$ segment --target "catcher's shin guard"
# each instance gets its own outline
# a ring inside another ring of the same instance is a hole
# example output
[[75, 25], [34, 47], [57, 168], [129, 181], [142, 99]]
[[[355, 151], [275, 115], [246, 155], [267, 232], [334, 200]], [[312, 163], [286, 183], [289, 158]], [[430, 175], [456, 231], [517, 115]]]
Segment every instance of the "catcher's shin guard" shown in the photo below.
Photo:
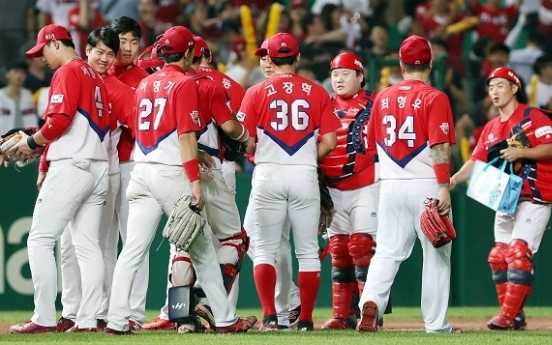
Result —
[[509, 243], [505, 261], [508, 263], [508, 274], [507, 272], [508, 282], [505, 296], [501, 309], [501, 314], [513, 321], [516, 316], [522, 308], [525, 300], [531, 291], [531, 285], [533, 278], [532, 252], [528, 247], [526, 242], [516, 238]]
[[371, 235], [367, 233], [355, 233], [350, 236], [348, 246], [348, 250], [355, 266], [355, 276], [358, 283], [359, 295], [361, 296], [365, 285], [368, 268], [372, 258], [374, 256], [376, 248], [376, 243]]
[[246, 254], [249, 247], [249, 238], [242, 226], [241, 232], [229, 238], [219, 239], [221, 246], [217, 252], [217, 256], [221, 271], [225, 288], [228, 294], [230, 293], [233, 284], [239, 272], [240, 272], [243, 258]]
[[344, 283], [332, 282], [332, 296], [333, 314], [333, 318], [346, 320], [348, 316], [350, 309], [351, 301], [355, 284], [354, 282], [348, 282]]
[[195, 298], [192, 292], [192, 286], [180, 286], [176, 287], [169, 288], [168, 295], [168, 311], [169, 321], [174, 322], [185, 322], [189, 321], [191, 314], [195, 307]]
[[488, 257], [488, 261], [490, 265], [492, 272], [492, 278], [496, 286], [497, 295], [499, 304], [499, 306], [502, 306], [506, 292], [508, 279], [507, 276], [508, 265], [506, 262], [506, 254], [508, 246], [506, 243], [497, 242], [490, 252]]

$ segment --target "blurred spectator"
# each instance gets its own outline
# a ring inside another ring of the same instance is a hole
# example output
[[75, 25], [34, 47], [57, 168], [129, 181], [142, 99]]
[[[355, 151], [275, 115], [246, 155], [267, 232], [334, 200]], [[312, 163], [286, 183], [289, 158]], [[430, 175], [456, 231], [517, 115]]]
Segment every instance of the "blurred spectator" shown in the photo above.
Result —
[[167, 23], [160, 20], [158, 15], [160, 7], [159, 8], [160, 0], [140, 0], [138, 8], [139, 14], [138, 22], [142, 28], [142, 40], [141, 44], [144, 48], [152, 45], [156, 40], [156, 38], [174, 24], [170, 23]]
[[326, 42], [325, 41], [317, 39], [327, 33], [323, 20], [319, 16], [312, 13], [307, 13], [303, 19], [303, 29], [306, 34], [304, 41], [300, 45], [301, 58], [303, 63], [309, 64], [315, 73], [317, 81], [321, 81], [327, 78], [329, 74], [329, 65], [333, 58], [344, 48], [343, 44]]
[[528, 104], [531, 106], [539, 107], [545, 109], [552, 110], [551, 106], [552, 104], [552, 55], [543, 55], [537, 59], [533, 67], [535, 74], [530, 80], [526, 88], [526, 93], [529, 99]]
[[344, 10], [343, 6], [332, 4], [326, 4], [322, 9], [320, 16], [324, 24], [326, 31], [324, 34], [305, 38], [307, 43], [314, 43], [314, 42], [339, 44], [342, 45], [344, 40], [345, 42], [344, 48], [352, 49], [361, 37], [362, 27], [367, 28], [367, 25], [357, 12], [356, 16], [352, 12]]
[[389, 43], [389, 28], [385, 25], [381, 24], [377, 24], [372, 26], [369, 37], [370, 47], [367, 51], [367, 61], [371, 58], [380, 58], [385, 56], [389, 54], [390, 52], [388, 47]]
[[[381, 68], [380, 75], [375, 90], [380, 91], [399, 82], [403, 80], [403, 78], [399, 64], [394, 65]], [[398, 61], [399, 55], [397, 51], [393, 51], [384, 58], [395, 59]]]
[[305, 0], [291, 0], [290, 3], [289, 8], [291, 23], [291, 32], [299, 41], [303, 40], [305, 33], [302, 27], [302, 21], [304, 17], [307, 12], [307, 4]]
[[240, 36], [235, 41], [233, 45], [233, 50], [236, 56], [236, 60], [229, 69], [225, 72], [227, 76], [235, 80], [246, 89], [265, 79], [259, 67], [259, 64], [257, 58], [251, 58], [248, 54], [244, 37]]
[[456, 131], [456, 137], [460, 144], [460, 148], [463, 161], [469, 160], [471, 153], [476, 146], [485, 124], [499, 115], [498, 109], [493, 105], [492, 100], [488, 97], [487, 97], [475, 104], [469, 112], [462, 115], [455, 125]]
[[539, 25], [539, 30], [546, 38], [546, 42], [545, 51], [550, 54], [552, 51], [552, 0], [541, 0], [538, 11]]
[[[522, 14], [526, 16], [526, 22], [524, 28], [528, 33], [530, 35], [537, 32], [539, 23], [538, 16], [538, 12], [541, 0], [522, 0], [519, 6], [519, 14]], [[519, 1], [517, 0], [505, 0], [505, 5], [513, 5]]]
[[474, 78], [473, 83], [473, 95], [472, 99], [475, 104], [487, 96], [487, 77], [490, 73], [490, 72], [499, 67], [505, 67], [508, 65], [509, 61], [510, 48], [503, 43], [493, 43], [488, 50], [479, 78]]
[[79, 0], [79, 4], [71, 9], [69, 12], [69, 24], [68, 29], [76, 33], [73, 37], [77, 53], [82, 57], [86, 57], [86, 47], [88, 36], [92, 31], [105, 25], [105, 20], [103, 14], [99, 11], [96, 0]]
[[171, 0], [160, 0], [156, 1], [158, 8], [157, 14], [156, 16], [159, 21], [166, 24], [173, 24], [177, 22], [179, 18], [180, 14], [185, 2], [187, 3], [189, 1]]
[[529, 79], [533, 73], [533, 65], [539, 56], [543, 55], [544, 38], [542, 34], [538, 32], [536, 32], [529, 35], [524, 48], [512, 50], [510, 54], [510, 58], [509, 67], [515, 71], [517, 75], [527, 83], [529, 82]]
[[50, 23], [61, 25], [69, 30], [75, 44], [76, 51], [78, 52], [80, 48], [76, 38], [78, 37], [78, 32], [70, 29], [69, 20], [69, 14], [72, 9], [79, 5], [79, 0], [37, 0], [35, 8], [39, 10], [38, 19], [38, 28], [41, 28]]
[[480, 37], [485, 36], [489, 36], [496, 42], [500, 43], [504, 42], [515, 19], [518, 14], [518, 6], [521, 0], [519, 0], [509, 6], [501, 7], [501, 0], [487, 0], [487, 4], [483, 4], [478, 0], [470, 0], [469, 4], [472, 14], [479, 17], [479, 24], [477, 28], [477, 32]]
[[13, 128], [31, 126], [37, 126], [38, 120], [35, 112], [32, 94], [29, 90], [23, 88], [23, 85], [27, 71], [27, 64], [22, 61], [18, 61], [7, 66], [5, 75], [8, 85], [0, 90], [0, 133], [4, 133]]
[[192, 33], [201, 37], [207, 40], [206, 33], [206, 22], [208, 18], [207, 15], [208, 14], [206, 5], [200, 2], [192, 2], [186, 6], [185, 11], [185, 17], [184, 24]]
[[297, 74], [311, 81], [319, 83], [316, 79], [316, 75], [312, 69], [308, 64], [298, 64], [297, 68], [296, 69], [296, 74]]
[[23, 86], [28, 89], [34, 94], [38, 90], [44, 87], [48, 87], [50, 85], [51, 79], [53, 75], [53, 71], [45, 65], [41, 58], [30, 58], [24, 53], [33, 47], [34, 47], [34, 42], [29, 42], [22, 47], [20, 55], [25, 57], [25, 61], [27, 64], [28, 68]]
[[[111, 21], [122, 16], [130, 17], [136, 20], [139, 18], [138, 8], [139, 0], [98, 0], [99, 4], [100, 11], [105, 15], [108, 21]], [[63, 0], [56, 0], [59, 1], [65, 1]]]
[[[446, 66], [444, 79], [445, 89], [443, 90], [448, 96], [455, 120], [459, 117], [459, 112], [465, 109], [459, 109], [461, 106], [465, 106], [467, 100], [467, 96], [463, 86], [462, 78], [460, 72], [449, 66]], [[431, 41], [432, 59], [434, 63], [430, 77], [430, 81], [433, 86], [436, 86], [438, 78], [442, 78], [439, 73], [435, 65], [436, 62], [442, 59], [446, 62], [447, 56], [447, 44], [444, 40], [437, 38], [433, 38]]]
[[45, 114], [48, 103], [48, 96], [50, 87], [48, 86], [49, 87], [44, 87], [38, 90], [33, 96], [36, 106], [35, 106], [37, 114], [40, 119], [44, 118], [44, 114]]
[[211, 51], [215, 56], [217, 61], [220, 61], [226, 63], [230, 60], [234, 43], [238, 38], [241, 34], [241, 29], [239, 24], [236, 20], [232, 19], [228, 19], [223, 21], [219, 29], [220, 34], [220, 38], [217, 40], [212, 42], [208, 42]]
[[23, 44], [29, 40], [36, 40], [34, 13], [34, 4], [35, 0], [27, 0], [7, 1], [0, 1], [0, 48], [0, 67], [5, 66], [19, 59], [19, 57], [13, 52], [19, 52]]

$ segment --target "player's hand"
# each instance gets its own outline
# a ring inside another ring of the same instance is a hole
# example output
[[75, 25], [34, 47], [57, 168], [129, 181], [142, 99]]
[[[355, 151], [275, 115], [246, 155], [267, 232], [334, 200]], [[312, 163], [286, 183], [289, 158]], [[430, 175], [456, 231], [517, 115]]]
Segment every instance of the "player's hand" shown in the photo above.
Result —
[[450, 190], [453, 190], [457, 184], [457, 181], [455, 176], [452, 176], [450, 179]]
[[37, 187], [39, 191], [41, 190], [42, 186], [47, 174], [46, 172], [39, 172], [37, 180]]
[[199, 211], [203, 210], [203, 209], [205, 202], [201, 186], [201, 182], [199, 180], [197, 181], [192, 182], [192, 196], [194, 200], [191, 205]]
[[514, 162], [519, 159], [523, 158], [522, 155], [522, 150], [524, 149], [512, 147], [507, 148], [500, 151], [501, 155], [501, 159], [502, 158], [510, 162]]
[[445, 215], [449, 213], [451, 206], [451, 201], [449, 188], [444, 187], [439, 189], [439, 195], [437, 207], [438, 210], [441, 215]]
[[21, 139], [18, 143], [7, 152], [8, 156], [12, 159], [18, 161], [26, 162], [28, 160], [32, 160], [33, 155], [35, 152], [28, 146], [27, 141], [28, 135], [22, 131], [20, 131]]
[[215, 167], [215, 162], [213, 158], [207, 153], [205, 151], [199, 150], [198, 151], [198, 159], [200, 167], [205, 168], [203, 169], [209, 170]]

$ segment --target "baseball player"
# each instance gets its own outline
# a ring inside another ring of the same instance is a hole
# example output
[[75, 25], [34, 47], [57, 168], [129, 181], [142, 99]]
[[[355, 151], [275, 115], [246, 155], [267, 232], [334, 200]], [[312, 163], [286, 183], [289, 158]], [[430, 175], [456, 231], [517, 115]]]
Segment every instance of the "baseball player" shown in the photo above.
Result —
[[432, 68], [430, 44], [425, 38], [413, 35], [403, 41], [399, 49], [400, 65], [404, 80], [380, 92], [375, 99], [369, 122], [367, 149], [377, 148], [381, 177], [380, 198], [378, 210], [377, 250], [369, 267], [365, 287], [359, 302], [362, 318], [357, 327], [360, 332], [375, 332], [378, 328], [377, 322], [387, 305], [392, 284], [401, 263], [410, 256], [417, 236], [420, 241], [423, 252], [422, 292], [422, 311], [426, 332], [451, 332], [452, 328], [446, 319], [450, 286], [450, 265], [451, 243], [436, 249], [420, 229], [420, 218], [427, 196], [439, 199], [437, 207], [441, 215], [450, 212], [449, 182], [450, 178], [450, 146], [455, 143], [452, 112], [447, 95], [426, 85]]
[[[278, 325], [280, 329], [285, 329], [296, 325], [299, 317], [301, 303], [298, 288], [293, 281], [293, 274], [291, 250], [289, 239], [290, 225], [287, 216], [281, 231], [282, 236], [278, 253], [276, 265], [276, 287], [274, 299], [278, 320]], [[268, 39], [261, 44], [260, 48], [256, 50], [255, 55], [261, 57], [259, 61], [261, 70], [266, 79], [272, 77], [275, 73], [274, 68], [267, 55]], [[252, 202], [249, 202], [244, 218], [244, 228], [248, 233], [251, 238], [255, 230], [254, 218], [253, 214], [254, 210]], [[252, 240], [249, 247], [248, 254], [251, 260], [254, 260], [256, 249], [256, 242]], [[259, 329], [263, 330], [263, 325], [261, 324]]]
[[[107, 312], [113, 272], [117, 256], [117, 247], [119, 235], [118, 229], [112, 226], [113, 214], [115, 198], [120, 186], [120, 171], [117, 150], [117, 146], [121, 131], [120, 126], [124, 125], [128, 127], [129, 122], [133, 115], [134, 93], [131, 88], [107, 73], [112, 64], [119, 49], [119, 39], [117, 34], [109, 28], [102, 28], [93, 31], [88, 37], [86, 51], [89, 65], [102, 77], [107, 88], [107, 93], [111, 111], [111, 140], [108, 151], [110, 159], [109, 180], [109, 188], [106, 197], [106, 206], [102, 218], [100, 236], [100, 245], [103, 253], [105, 270], [104, 281], [104, 290], [101, 307], [96, 316], [98, 323], [98, 330], [103, 330], [106, 324]], [[75, 253], [70, 231], [64, 231], [61, 240], [62, 303], [63, 307], [62, 317], [58, 322], [58, 331], [76, 331], [75, 327], [67, 329], [77, 312], [80, 302], [80, 275], [76, 264]]]
[[[164, 56], [165, 65], [162, 70], [144, 79], [138, 88], [135, 99], [139, 113], [135, 129], [136, 137], [135, 159], [137, 163], [126, 194], [129, 200], [129, 229], [127, 241], [116, 264], [109, 307], [107, 334], [133, 334], [128, 322], [131, 314], [129, 300], [136, 273], [146, 256], [162, 214], [170, 214], [175, 201], [183, 195], [190, 195], [194, 198], [193, 206], [201, 210], [205, 202], [201, 186], [197, 153], [196, 132], [205, 128], [198, 114], [198, 94], [195, 81], [183, 74], [192, 64], [194, 40], [190, 32], [182, 26], [176, 26], [167, 30], [158, 40], [157, 46]], [[252, 325], [235, 315], [235, 308], [227, 299], [215, 252], [208, 234], [204, 231], [193, 242], [189, 253], [204, 291], [211, 302], [218, 333], [246, 332]]]
[[336, 94], [332, 98], [335, 110], [342, 124], [338, 134], [338, 147], [321, 161], [320, 166], [325, 175], [336, 212], [328, 231], [330, 251], [332, 258], [332, 278], [333, 318], [324, 323], [322, 329], [349, 329], [348, 320], [352, 296], [356, 288], [362, 294], [369, 265], [376, 248], [377, 213], [380, 184], [378, 180], [375, 147], [364, 148], [364, 143], [368, 121], [373, 104], [374, 92], [364, 90], [364, 68], [359, 57], [348, 52], [337, 55], [330, 64], [332, 87]]
[[108, 152], [110, 125], [109, 107], [105, 85], [101, 77], [76, 54], [70, 34], [65, 27], [52, 24], [41, 29], [35, 46], [26, 53], [29, 57], [40, 58], [55, 71], [50, 90], [49, 103], [45, 116], [46, 124], [37, 133], [22, 140], [12, 149], [16, 157], [26, 157], [48, 143], [48, 151], [43, 159], [49, 161], [48, 178], [42, 183], [33, 214], [33, 220], [28, 240], [29, 262], [35, 290], [35, 314], [30, 320], [22, 324], [11, 327], [10, 332], [31, 334], [56, 331], [56, 314], [55, 301], [57, 293], [57, 274], [53, 248], [66, 226], [71, 223], [70, 229], [80, 271], [82, 299], [76, 317], [76, 327], [81, 330], [95, 330], [97, 326], [96, 313], [100, 307], [104, 274], [103, 259], [100, 247], [100, 222], [108, 187]]
[[[135, 62], [139, 54], [139, 43], [142, 36], [142, 30], [140, 24], [130, 17], [122, 16], [111, 22], [108, 26], [119, 35], [120, 43], [120, 49], [113, 64], [108, 73], [127, 85], [136, 90], [141, 80], [149, 75], [146, 71], [136, 66]], [[124, 246], [126, 242], [126, 238], [129, 207], [125, 194], [130, 181], [130, 174], [135, 165], [132, 156], [134, 145], [134, 139], [129, 128], [122, 127], [117, 151], [119, 156], [120, 172], [121, 179], [119, 191], [116, 197], [115, 206], [115, 213], [113, 217], [113, 226], [115, 232], [119, 231]], [[136, 282], [133, 286], [130, 299], [131, 311], [130, 325], [135, 329], [139, 329], [145, 315], [146, 299], [149, 276], [149, 252], [142, 265], [138, 270]], [[109, 258], [108, 265], [115, 265], [113, 258]], [[117, 247], [113, 247], [112, 251], [117, 252]]]
[[[255, 230], [252, 235], [256, 245], [254, 261], [254, 274], [256, 287], [263, 307], [263, 330], [279, 330], [277, 313], [274, 302], [276, 279], [275, 267], [285, 219], [289, 217], [294, 236], [295, 250], [299, 263], [298, 279], [301, 302], [301, 312], [297, 326], [300, 331], [313, 330], [312, 313], [320, 281], [320, 267], [317, 232], [320, 209], [320, 199], [317, 175], [317, 162], [336, 147], [336, 131], [340, 125], [339, 120], [334, 114], [329, 95], [322, 87], [293, 73], [300, 57], [297, 42], [291, 34], [279, 33], [268, 40], [267, 52], [276, 74], [267, 80], [248, 89], [237, 117], [243, 119], [251, 137], [248, 147], [248, 153], [255, 153], [255, 168], [250, 202], [253, 203]], [[317, 142], [318, 134], [322, 138]]]
[[[551, 213], [552, 189], [550, 182], [552, 171], [552, 120], [538, 109], [526, 106], [526, 99], [519, 77], [510, 68], [502, 67], [494, 70], [487, 79], [490, 98], [499, 111], [500, 116], [492, 120], [486, 124], [470, 160], [466, 162], [458, 172], [451, 177], [451, 187], [469, 179], [475, 160], [488, 161], [494, 156], [515, 163], [517, 173], [523, 177], [523, 182], [520, 200], [514, 215], [496, 212], [494, 226], [495, 245], [490, 251], [488, 259], [492, 272], [492, 278], [496, 285], [499, 305], [501, 309], [500, 314], [491, 319], [487, 324], [488, 328], [493, 330], [524, 329], [526, 325], [523, 303], [530, 293], [533, 279], [533, 257], [538, 250]], [[519, 142], [519, 148], [509, 145], [504, 141], [511, 138]]]

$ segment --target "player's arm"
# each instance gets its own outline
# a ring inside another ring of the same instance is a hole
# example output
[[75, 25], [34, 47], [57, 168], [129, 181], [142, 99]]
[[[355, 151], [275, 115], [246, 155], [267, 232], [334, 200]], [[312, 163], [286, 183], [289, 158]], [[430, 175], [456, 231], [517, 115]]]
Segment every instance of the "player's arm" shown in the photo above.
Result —
[[201, 184], [199, 176], [199, 171], [198, 150], [196, 136], [196, 132], [187, 132], [179, 135], [179, 141], [180, 155], [183, 163], [183, 167], [192, 184], [192, 195], [194, 199], [193, 205], [200, 210], [204, 208], [204, 199], [201, 187]]
[[332, 101], [327, 93], [323, 93], [321, 97], [325, 99], [322, 106], [321, 113], [319, 131], [321, 138], [317, 148], [317, 154], [319, 163], [323, 158], [337, 147], [337, 131], [341, 126], [341, 122], [335, 113]]
[[248, 131], [249, 137], [247, 144], [246, 151], [247, 154], [252, 154], [255, 152], [256, 144], [256, 136], [257, 116], [255, 106], [256, 102], [254, 100], [257, 88], [253, 87], [248, 89], [244, 97], [237, 115], [236, 116], [239, 121], [243, 124], [244, 128]]
[[441, 214], [447, 214], [450, 209], [450, 178], [451, 156], [451, 149], [449, 141], [444, 143], [436, 144], [431, 147], [431, 154], [434, 166], [433, 165], [439, 187], [439, 200], [437, 208]]
[[240, 122], [236, 120], [234, 115], [230, 107], [230, 100], [227, 93], [222, 86], [212, 83], [213, 91], [212, 99], [210, 105], [211, 111], [216, 122], [219, 123], [223, 131], [232, 139], [241, 142], [247, 142], [249, 138], [249, 133], [245, 127]]
[[327, 155], [336, 148], [337, 144], [337, 134], [334, 130], [333, 132], [329, 132], [321, 135], [321, 140], [318, 145], [317, 150], [318, 161], [320, 161]]

